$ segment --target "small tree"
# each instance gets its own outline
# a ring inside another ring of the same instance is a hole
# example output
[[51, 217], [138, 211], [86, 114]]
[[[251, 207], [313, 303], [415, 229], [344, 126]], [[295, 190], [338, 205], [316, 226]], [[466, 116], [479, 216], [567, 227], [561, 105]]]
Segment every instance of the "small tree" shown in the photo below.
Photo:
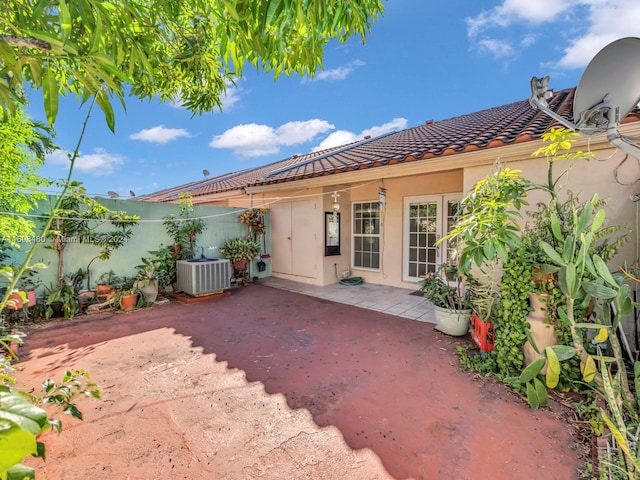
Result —
[[[62, 199], [61, 207], [55, 212], [51, 229], [46, 233], [52, 244], [48, 247], [54, 249], [58, 255], [57, 274], [57, 284], [60, 288], [64, 270], [64, 252], [68, 245], [74, 243], [93, 245], [102, 249], [99, 255], [90, 261], [86, 271], [88, 288], [90, 288], [90, 265], [97, 257], [104, 260], [109, 258], [112, 251], [123, 246], [133, 233], [131, 227], [138, 223], [139, 217], [134, 215], [128, 215], [123, 211], [112, 211], [97, 201], [85, 195], [85, 189], [79, 182], [72, 182], [70, 187], [69, 194]], [[103, 226], [109, 224], [112, 230], [103, 232]]]
[[179, 258], [191, 258], [195, 256], [196, 240], [196, 235], [201, 233], [205, 230], [206, 226], [201, 218], [192, 216], [194, 211], [191, 194], [183, 192], [179, 194], [180, 213], [178, 218], [171, 214], [163, 219], [168, 234], [174, 239], [174, 244], [179, 246]]

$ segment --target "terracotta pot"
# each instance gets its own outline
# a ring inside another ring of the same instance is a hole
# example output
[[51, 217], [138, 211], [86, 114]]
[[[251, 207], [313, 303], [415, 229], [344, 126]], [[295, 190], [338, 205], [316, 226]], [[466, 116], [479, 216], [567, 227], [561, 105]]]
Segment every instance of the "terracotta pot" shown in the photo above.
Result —
[[36, 294], [35, 290], [31, 290], [26, 292], [28, 303], [26, 304], [30, 307], [32, 307], [36, 305], [37, 297], [36, 299]]
[[[529, 293], [529, 299], [533, 311], [528, 314], [525, 319], [529, 326], [529, 332], [534, 341], [537, 348], [538, 352], [528, 340], [523, 344], [523, 351], [525, 359], [525, 364], [529, 364], [542, 357], [540, 353], [548, 346], [552, 346], [557, 344], [557, 339], [554, 325], [547, 323], [547, 302], [550, 294], [539, 294]], [[545, 366], [541, 372], [544, 376], [547, 367]]]
[[96, 294], [99, 296], [109, 295], [112, 291], [114, 286], [110, 285], [98, 285], [97, 288]]
[[8, 298], [10, 302], [7, 304], [7, 308], [13, 310], [18, 310], [22, 309], [24, 304], [24, 300], [21, 294], [16, 290], [11, 293]]
[[138, 299], [139, 294], [135, 293], [136, 294], [125, 295], [121, 297], [119, 301], [120, 309], [124, 311], [130, 311], [135, 309]]

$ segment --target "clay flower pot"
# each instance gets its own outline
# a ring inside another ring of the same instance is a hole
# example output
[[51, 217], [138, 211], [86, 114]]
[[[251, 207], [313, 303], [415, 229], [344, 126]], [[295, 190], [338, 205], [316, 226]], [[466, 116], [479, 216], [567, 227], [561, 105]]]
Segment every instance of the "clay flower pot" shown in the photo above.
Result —
[[130, 311], [135, 309], [138, 299], [138, 293], [133, 293], [135, 294], [123, 295], [119, 300], [119, 305], [121, 310], [126, 311]]

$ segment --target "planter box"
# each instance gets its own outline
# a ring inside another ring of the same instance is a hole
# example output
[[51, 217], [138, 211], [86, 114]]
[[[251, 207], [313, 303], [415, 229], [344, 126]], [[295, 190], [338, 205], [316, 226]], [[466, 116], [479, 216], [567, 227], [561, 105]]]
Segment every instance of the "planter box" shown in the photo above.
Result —
[[490, 352], [494, 350], [495, 337], [495, 333], [492, 322], [483, 322], [474, 312], [471, 317], [472, 323], [472, 337], [474, 341], [478, 346], [482, 352]]

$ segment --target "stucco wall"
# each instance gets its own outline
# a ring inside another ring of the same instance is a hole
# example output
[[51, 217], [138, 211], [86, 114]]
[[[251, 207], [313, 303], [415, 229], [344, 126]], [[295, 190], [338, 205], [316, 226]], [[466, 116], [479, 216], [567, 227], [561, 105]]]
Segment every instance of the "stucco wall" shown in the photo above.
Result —
[[[588, 201], [596, 192], [600, 198], [605, 199], [606, 225], [622, 225], [630, 235], [630, 240], [610, 263], [612, 269], [625, 262], [633, 264], [637, 256], [636, 215], [639, 205], [630, 200], [630, 196], [640, 192], [640, 186], [634, 183], [639, 173], [637, 162], [630, 158], [620, 166], [626, 155], [612, 149], [595, 151], [595, 158], [588, 161], [581, 160], [570, 163], [559, 162], [554, 165], [554, 175], [556, 179], [563, 171], [569, 170], [559, 183], [559, 194], [561, 199], [566, 198], [567, 191], [572, 191], [582, 201]], [[546, 162], [543, 157], [517, 161], [503, 161], [504, 166], [521, 170], [524, 177], [536, 183], [546, 183]], [[465, 193], [471, 190], [477, 181], [485, 177], [491, 170], [490, 166], [464, 169], [464, 189]], [[531, 191], [528, 200], [530, 206], [529, 210], [535, 210], [537, 202], [546, 202], [550, 197], [542, 191]], [[618, 180], [616, 180], [615, 171], [618, 166]], [[525, 214], [523, 221], [528, 220]], [[631, 183], [626, 185], [621, 183]]]
[[410, 196], [458, 193], [462, 191], [463, 178], [461, 169], [451, 171], [417, 175], [407, 177], [388, 179], [359, 188], [354, 188], [351, 192], [351, 202], [378, 201], [378, 189], [381, 185], [386, 188], [386, 208], [382, 213], [382, 267], [380, 272], [358, 269], [353, 269], [353, 275], [364, 277], [365, 282], [409, 288], [413, 288], [415, 284], [402, 281], [404, 233], [403, 218], [403, 208], [404, 198]]
[[[95, 260], [91, 266], [92, 284], [104, 272], [111, 270], [119, 276], [131, 276], [135, 274], [135, 267], [141, 263], [141, 257], [148, 256], [148, 251], [157, 249], [162, 245], [170, 245], [174, 241], [167, 235], [162, 219], [171, 214], [179, 217], [179, 205], [170, 203], [156, 203], [131, 200], [109, 199], [101, 199], [101, 203], [112, 210], [121, 210], [133, 215], [138, 215], [141, 220], [133, 229], [133, 235], [124, 246], [113, 252], [109, 261]], [[222, 257], [218, 249], [229, 239], [247, 235], [247, 226], [240, 223], [237, 216], [246, 209], [233, 207], [203, 206], [195, 205], [193, 215], [203, 218], [206, 228], [197, 238], [197, 247], [204, 247], [205, 256], [211, 258]], [[69, 243], [64, 251], [64, 273], [72, 273], [80, 268], [86, 269], [88, 264], [100, 251], [99, 247], [78, 243]], [[43, 262], [49, 268], [38, 271], [38, 276], [42, 281], [44, 286], [48, 286], [56, 282], [57, 257], [56, 252], [47, 247], [50, 243], [38, 243], [32, 263]], [[29, 243], [22, 243], [20, 249], [12, 251], [10, 261], [17, 264], [21, 262], [30, 247]], [[50, 202], [43, 202], [35, 212], [40, 214], [48, 210]], [[252, 274], [260, 277], [269, 276], [269, 270], [259, 273], [255, 267]], [[267, 229], [269, 220], [267, 214]], [[199, 248], [196, 255], [200, 255]]]

